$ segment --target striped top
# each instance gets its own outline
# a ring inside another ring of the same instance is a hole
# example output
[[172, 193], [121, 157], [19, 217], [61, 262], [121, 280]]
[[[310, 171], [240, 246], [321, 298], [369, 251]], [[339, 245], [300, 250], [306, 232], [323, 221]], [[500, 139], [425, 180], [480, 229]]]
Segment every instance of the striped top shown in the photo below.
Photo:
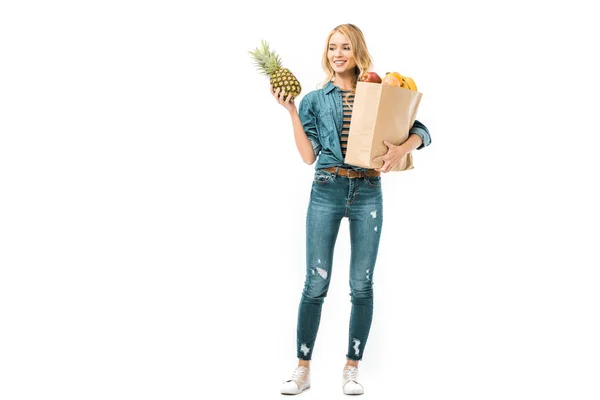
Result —
[[341, 135], [340, 139], [343, 157], [345, 158], [348, 141], [349, 130], [352, 112], [352, 108], [354, 101], [354, 93], [350, 90], [341, 90], [342, 95], [343, 113], [343, 123]]

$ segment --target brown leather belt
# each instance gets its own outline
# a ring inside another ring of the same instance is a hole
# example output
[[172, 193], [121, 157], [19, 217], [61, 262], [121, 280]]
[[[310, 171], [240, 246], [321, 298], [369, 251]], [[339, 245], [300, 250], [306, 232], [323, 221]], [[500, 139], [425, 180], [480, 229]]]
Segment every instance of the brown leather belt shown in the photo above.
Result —
[[325, 168], [320, 170], [343, 176], [350, 178], [363, 178], [366, 176], [370, 177], [375, 176], [380, 176], [381, 173], [372, 169], [368, 169], [365, 175], [365, 171], [356, 171], [352, 169], [347, 169], [339, 167], [331, 167], [329, 168]]

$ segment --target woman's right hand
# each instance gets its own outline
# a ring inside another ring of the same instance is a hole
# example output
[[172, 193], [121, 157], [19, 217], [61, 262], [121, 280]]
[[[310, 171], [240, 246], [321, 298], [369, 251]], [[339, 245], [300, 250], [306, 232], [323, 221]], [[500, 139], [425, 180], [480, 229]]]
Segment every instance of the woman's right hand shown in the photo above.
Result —
[[270, 86], [271, 92], [272, 94], [278, 102], [280, 104], [287, 110], [291, 113], [296, 109], [296, 107], [293, 99], [291, 99], [291, 94], [285, 95], [285, 91], [281, 91], [281, 88], [277, 88], [277, 90], [273, 92], [273, 86]]

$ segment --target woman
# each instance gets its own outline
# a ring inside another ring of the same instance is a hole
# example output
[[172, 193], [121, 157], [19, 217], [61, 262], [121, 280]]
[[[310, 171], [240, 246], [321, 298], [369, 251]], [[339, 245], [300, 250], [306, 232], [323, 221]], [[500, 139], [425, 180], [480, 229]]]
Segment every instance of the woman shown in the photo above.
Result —
[[358, 379], [358, 363], [363, 357], [371, 325], [373, 309], [373, 276], [380, 238], [383, 217], [382, 206], [381, 172], [386, 172], [408, 152], [428, 146], [431, 140], [427, 128], [416, 120], [411, 130], [408, 140], [398, 146], [386, 142], [388, 153], [375, 159], [385, 161], [380, 169], [366, 169], [344, 164], [353, 97], [358, 78], [372, 68], [372, 61], [361, 30], [352, 24], [342, 24], [333, 29], [328, 36], [322, 62], [327, 78], [323, 87], [305, 95], [297, 109], [290, 95], [270, 89], [275, 98], [291, 115], [296, 146], [304, 162], [310, 165], [317, 160], [306, 220], [306, 277], [298, 312], [297, 329], [297, 349], [298, 365], [291, 378], [283, 383], [281, 394], [297, 394], [310, 387], [310, 364], [320, 320], [322, 305], [327, 294], [331, 275], [334, 247], [342, 217], [348, 217], [351, 241], [350, 281], [352, 310], [351, 310], [346, 364], [343, 371], [343, 393], [348, 394], [362, 394], [364, 390]]

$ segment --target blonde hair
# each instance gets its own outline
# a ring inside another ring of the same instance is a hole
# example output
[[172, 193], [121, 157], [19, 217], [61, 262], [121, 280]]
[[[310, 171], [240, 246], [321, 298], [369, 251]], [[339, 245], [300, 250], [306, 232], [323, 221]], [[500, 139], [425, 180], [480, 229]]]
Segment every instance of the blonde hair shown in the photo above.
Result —
[[356, 26], [352, 24], [341, 24], [334, 28], [329, 34], [325, 45], [325, 49], [322, 58], [322, 66], [327, 76], [326, 80], [322, 83], [324, 87], [334, 76], [334, 71], [331, 66], [328, 57], [329, 43], [332, 35], [337, 32], [341, 33], [349, 40], [351, 52], [356, 64], [355, 71], [355, 76], [353, 80], [353, 90], [355, 90], [357, 81], [363, 74], [371, 69], [373, 65], [372, 58], [368, 50], [362, 31]]

